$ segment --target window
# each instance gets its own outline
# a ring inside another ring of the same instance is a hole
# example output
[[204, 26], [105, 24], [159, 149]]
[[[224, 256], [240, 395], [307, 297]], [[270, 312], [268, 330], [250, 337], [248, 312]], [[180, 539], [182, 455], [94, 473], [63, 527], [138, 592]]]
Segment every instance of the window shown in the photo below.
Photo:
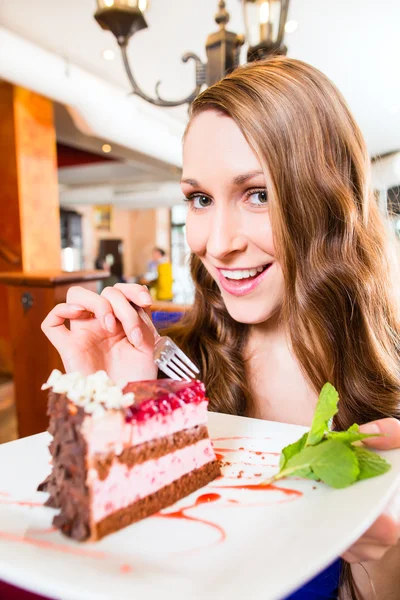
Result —
[[179, 304], [192, 304], [194, 296], [194, 288], [190, 273], [189, 264], [190, 250], [187, 244], [185, 231], [186, 227], [185, 223], [186, 221], [187, 207], [183, 205], [177, 205], [172, 207], [171, 214], [171, 257], [174, 281], [173, 285], [174, 301]]

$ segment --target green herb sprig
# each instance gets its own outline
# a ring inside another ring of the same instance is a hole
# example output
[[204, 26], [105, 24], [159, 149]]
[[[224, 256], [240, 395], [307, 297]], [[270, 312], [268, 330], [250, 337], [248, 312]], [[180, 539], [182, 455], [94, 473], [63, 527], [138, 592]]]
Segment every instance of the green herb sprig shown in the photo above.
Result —
[[376, 437], [381, 434], [364, 434], [360, 432], [357, 424], [352, 425], [347, 431], [339, 432], [332, 431], [331, 426], [333, 417], [337, 414], [339, 398], [337, 391], [330, 383], [326, 383], [321, 390], [310, 431], [306, 433], [297, 441], [285, 447], [282, 451], [280, 459], [280, 470], [268, 483], [290, 476], [300, 477], [324, 482], [334, 488], [344, 488], [358, 481], [380, 475], [388, 471], [392, 466], [377, 454], [355, 443], [371, 437]]

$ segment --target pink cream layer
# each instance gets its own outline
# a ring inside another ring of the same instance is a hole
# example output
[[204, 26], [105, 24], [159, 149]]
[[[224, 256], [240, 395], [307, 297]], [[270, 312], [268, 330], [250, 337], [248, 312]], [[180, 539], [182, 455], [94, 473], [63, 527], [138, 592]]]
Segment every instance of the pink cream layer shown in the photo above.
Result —
[[97, 522], [118, 510], [124, 508], [170, 484], [184, 475], [216, 459], [210, 439], [205, 439], [159, 458], [146, 461], [131, 468], [114, 460], [106, 479], [102, 481], [98, 478], [97, 469], [90, 469], [88, 475], [88, 484], [91, 489], [92, 503], [92, 520]]
[[99, 418], [85, 417], [82, 426], [82, 431], [87, 443], [89, 456], [98, 453], [114, 452], [119, 455], [124, 448], [138, 445], [148, 441], [170, 435], [176, 432], [207, 423], [207, 400], [198, 404], [189, 403], [167, 415], [158, 414], [145, 421], [139, 422], [133, 421], [129, 423], [126, 422], [122, 411], [109, 411], [106, 416]]

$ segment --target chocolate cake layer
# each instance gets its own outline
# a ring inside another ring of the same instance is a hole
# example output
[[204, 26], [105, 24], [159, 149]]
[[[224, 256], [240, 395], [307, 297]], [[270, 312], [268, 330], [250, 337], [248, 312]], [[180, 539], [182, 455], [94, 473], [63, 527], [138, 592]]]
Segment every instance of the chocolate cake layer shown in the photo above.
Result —
[[53, 462], [53, 468], [51, 473], [43, 483], [39, 485], [38, 490], [48, 492], [50, 496], [45, 505], [61, 509], [61, 513], [54, 518], [53, 524], [67, 535], [78, 540], [86, 539], [89, 534], [89, 490], [86, 484], [87, 471], [85, 458], [87, 450], [86, 441], [80, 433], [80, 428], [85, 414], [82, 408], [71, 411], [71, 404], [65, 394], [58, 394], [51, 392], [49, 398], [48, 413], [50, 417], [49, 432], [54, 436], [49, 448]]
[[106, 479], [114, 460], [126, 465], [130, 468], [135, 465], [140, 464], [148, 460], [156, 459], [195, 443], [208, 437], [207, 427], [204, 425], [191, 428], [192, 429], [182, 430], [168, 436], [149, 441], [139, 445], [124, 449], [120, 456], [112, 452], [105, 456], [95, 456], [93, 466], [97, 471], [101, 481]]
[[98, 540], [109, 534], [119, 530], [131, 524], [156, 513], [204, 486], [213, 480], [221, 474], [219, 461], [214, 461], [206, 464], [202, 467], [183, 476], [169, 485], [162, 488], [156, 492], [141, 499], [125, 508], [119, 510], [97, 523], [93, 525], [90, 540]]

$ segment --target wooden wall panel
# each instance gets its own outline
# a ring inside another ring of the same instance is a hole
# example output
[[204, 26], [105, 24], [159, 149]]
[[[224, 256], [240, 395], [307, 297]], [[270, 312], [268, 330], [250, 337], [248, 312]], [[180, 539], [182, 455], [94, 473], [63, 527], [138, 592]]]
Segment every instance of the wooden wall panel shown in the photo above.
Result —
[[19, 198], [20, 224], [23, 272], [30, 272], [61, 268], [61, 259], [60, 230], [56, 140], [53, 118], [53, 106], [51, 101], [23, 88], [14, 87], [15, 125]]
[[[31, 272], [61, 268], [61, 253], [55, 131], [53, 120], [53, 107], [51, 101], [25, 89], [0, 81], [0, 272], [17, 271]], [[12, 359], [6, 288], [0, 284], [0, 372], [12, 372]]]

